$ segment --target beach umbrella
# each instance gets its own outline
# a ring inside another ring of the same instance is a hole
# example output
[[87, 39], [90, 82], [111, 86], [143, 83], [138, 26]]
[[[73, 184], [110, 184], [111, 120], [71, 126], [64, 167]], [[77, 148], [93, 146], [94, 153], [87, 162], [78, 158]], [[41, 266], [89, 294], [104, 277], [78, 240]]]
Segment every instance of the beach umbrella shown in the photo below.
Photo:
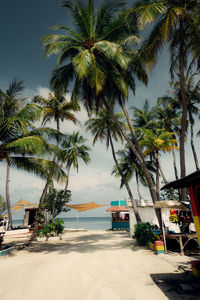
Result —
[[68, 207], [72, 209], [75, 209], [77, 212], [77, 229], [78, 227], [79, 215], [78, 213], [80, 212], [87, 211], [93, 209], [99, 208], [100, 207], [104, 207], [108, 205], [103, 205], [95, 203], [96, 202], [88, 202], [90, 203], [74, 204], [70, 205], [66, 205], [64, 206]]

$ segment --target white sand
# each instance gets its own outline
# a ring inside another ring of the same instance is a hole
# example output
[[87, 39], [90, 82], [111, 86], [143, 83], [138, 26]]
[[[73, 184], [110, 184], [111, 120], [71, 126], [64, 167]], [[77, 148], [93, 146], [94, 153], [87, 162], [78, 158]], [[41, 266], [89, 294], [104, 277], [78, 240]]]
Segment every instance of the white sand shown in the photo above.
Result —
[[134, 241], [130, 239], [127, 233], [100, 231], [90, 231], [84, 232], [66, 231], [61, 241], [53, 242], [35, 242], [28, 248], [0, 258], [0, 300], [24, 300], [22, 299], [35, 300], [69, 300], [125, 300], [168, 299], [167, 297], [153, 281], [150, 274], [167, 273], [174, 273], [177, 269], [175, 262], [189, 260], [178, 255], [173, 264], [147, 249], [136, 246]]

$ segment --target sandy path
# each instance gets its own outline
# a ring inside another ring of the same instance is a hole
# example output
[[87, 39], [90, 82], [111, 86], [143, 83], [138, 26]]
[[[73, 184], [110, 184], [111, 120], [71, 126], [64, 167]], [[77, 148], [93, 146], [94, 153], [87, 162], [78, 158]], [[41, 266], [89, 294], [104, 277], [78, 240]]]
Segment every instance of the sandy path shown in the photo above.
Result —
[[163, 273], [174, 273], [175, 267], [167, 261], [155, 255], [150, 251], [136, 246], [133, 240], [129, 238], [127, 233], [110, 232], [102, 231], [89, 231], [87, 232], [66, 232], [62, 241], [56, 242], [52, 242], [34, 243], [25, 250], [20, 251], [8, 256], [0, 258], [0, 300], [7, 300], [39, 299], [47, 300], [69, 300], [122, 300], [168, 299], [151, 278], [150, 274]]

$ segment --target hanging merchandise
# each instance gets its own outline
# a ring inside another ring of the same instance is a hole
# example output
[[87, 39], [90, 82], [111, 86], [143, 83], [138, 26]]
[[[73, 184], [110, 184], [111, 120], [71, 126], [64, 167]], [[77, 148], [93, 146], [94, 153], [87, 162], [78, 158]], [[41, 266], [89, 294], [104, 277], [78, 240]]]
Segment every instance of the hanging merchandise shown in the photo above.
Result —
[[174, 223], [178, 223], [178, 217], [175, 209], [170, 209], [170, 214], [169, 218], [170, 222]]

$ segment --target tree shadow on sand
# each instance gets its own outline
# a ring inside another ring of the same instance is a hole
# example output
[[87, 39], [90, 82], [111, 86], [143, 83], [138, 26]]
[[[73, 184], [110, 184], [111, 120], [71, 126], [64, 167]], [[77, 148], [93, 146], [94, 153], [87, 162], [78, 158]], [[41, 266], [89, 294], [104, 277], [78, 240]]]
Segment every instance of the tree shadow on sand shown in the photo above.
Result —
[[26, 251], [33, 252], [42, 252], [46, 253], [56, 252], [60, 254], [67, 254], [72, 252], [83, 253], [90, 253], [103, 250], [112, 250], [129, 249], [133, 251], [136, 251], [142, 248], [137, 246], [135, 241], [129, 237], [129, 233], [125, 232], [117, 232], [95, 233], [83, 232], [76, 236], [76, 235], [67, 237], [66, 233], [61, 241], [51, 242], [32, 242], [26, 249]]
[[199, 300], [200, 298], [200, 282], [199, 278], [195, 278], [190, 270], [185, 272], [179, 273], [172, 273], [152, 274], [150, 275], [153, 280], [158, 287], [159, 287], [169, 300]]

